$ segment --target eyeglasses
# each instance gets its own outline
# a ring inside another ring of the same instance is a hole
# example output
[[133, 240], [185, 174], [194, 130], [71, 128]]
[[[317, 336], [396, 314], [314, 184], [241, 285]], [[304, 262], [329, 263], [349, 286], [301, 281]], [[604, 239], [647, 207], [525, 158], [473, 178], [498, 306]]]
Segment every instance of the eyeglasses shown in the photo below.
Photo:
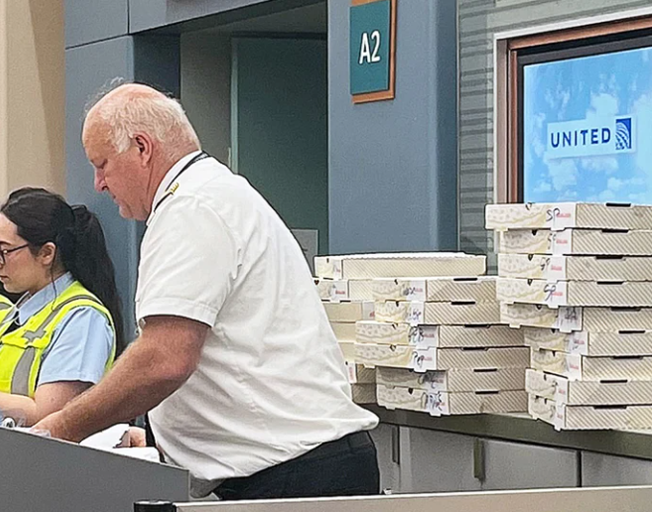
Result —
[[6, 256], [9, 254], [29, 246], [29, 244], [25, 244], [20, 246], [9, 249], [4, 249], [0, 250], [0, 265], [3, 266], [6, 264]]

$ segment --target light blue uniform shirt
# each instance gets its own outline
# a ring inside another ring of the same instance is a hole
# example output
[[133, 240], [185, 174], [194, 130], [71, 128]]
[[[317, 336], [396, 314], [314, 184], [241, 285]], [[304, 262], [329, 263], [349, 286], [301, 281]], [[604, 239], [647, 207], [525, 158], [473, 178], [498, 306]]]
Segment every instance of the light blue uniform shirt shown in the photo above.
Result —
[[[86, 306], [75, 308], [66, 315], [55, 329], [52, 341], [44, 354], [37, 385], [65, 381], [78, 381], [97, 384], [104, 375], [106, 365], [111, 353], [113, 341], [113, 332], [109, 323], [105, 316], [95, 309]], [[28, 299], [18, 310], [18, 321], [21, 326], [32, 316], [40, 311], [73, 283], [75, 279], [68, 272]]]

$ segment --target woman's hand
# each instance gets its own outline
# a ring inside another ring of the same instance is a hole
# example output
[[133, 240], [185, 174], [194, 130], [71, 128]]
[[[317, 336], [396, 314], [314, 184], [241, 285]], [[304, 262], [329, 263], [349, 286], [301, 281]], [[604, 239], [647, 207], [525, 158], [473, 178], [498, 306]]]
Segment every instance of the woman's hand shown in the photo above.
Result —
[[146, 447], [146, 433], [145, 429], [138, 427], [133, 426], [129, 428], [129, 447]]

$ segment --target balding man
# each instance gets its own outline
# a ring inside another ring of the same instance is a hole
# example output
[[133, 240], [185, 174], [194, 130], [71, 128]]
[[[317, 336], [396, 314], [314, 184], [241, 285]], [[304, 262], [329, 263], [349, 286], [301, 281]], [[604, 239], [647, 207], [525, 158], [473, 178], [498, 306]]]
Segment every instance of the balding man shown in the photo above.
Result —
[[278, 215], [247, 181], [201, 151], [199, 140], [179, 103], [146, 86], [128, 83], [105, 95], [87, 114], [82, 135], [85, 151], [95, 170], [95, 190], [109, 193], [119, 207], [122, 216], [148, 222], [142, 243], [136, 300], [140, 334], [102, 382], [58, 413], [45, 419], [34, 428], [50, 430], [51, 436], [76, 441], [118, 422], [124, 422], [148, 411], [155, 438], [167, 461], [189, 469], [193, 478], [193, 495], [202, 496], [214, 492], [223, 499], [246, 499], [373, 494], [379, 491], [376, 451], [367, 431], [377, 426], [377, 417], [352, 402], [342, 358], [299, 246]]

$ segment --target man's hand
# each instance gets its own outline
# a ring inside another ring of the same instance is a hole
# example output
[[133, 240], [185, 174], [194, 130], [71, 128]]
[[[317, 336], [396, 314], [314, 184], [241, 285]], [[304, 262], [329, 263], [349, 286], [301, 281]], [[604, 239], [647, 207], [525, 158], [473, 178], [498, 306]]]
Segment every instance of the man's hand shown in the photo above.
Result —
[[31, 428], [31, 432], [38, 434], [47, 435], [55, 438], [72, 441], [76, 441], [78, 440], [72, 439], [65, 426], [63, 417], [60, 410], [47, 416], [37, 423]]

